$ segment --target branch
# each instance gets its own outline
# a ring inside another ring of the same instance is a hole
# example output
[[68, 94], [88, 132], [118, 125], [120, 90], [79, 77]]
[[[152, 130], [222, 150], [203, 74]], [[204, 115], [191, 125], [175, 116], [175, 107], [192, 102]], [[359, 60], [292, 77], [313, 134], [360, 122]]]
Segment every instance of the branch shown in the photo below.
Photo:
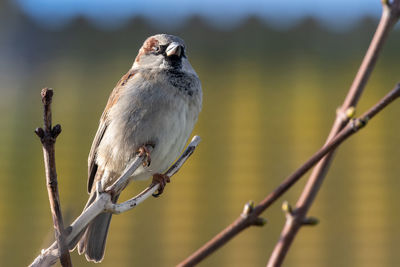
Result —
[[[259, 226], [264, 224], [265, 220], [258, 216], [270, 206], [321, 159], [340, 145], [344, 141], [364, 127], [367, 123], [370, 120], [388, 105], [400, 96], [400, 82], [395, 88], [380, 101], [361, 116], [358, 118], [353, 120], [328, 143], [325, 145], [298, 169], [284, 180], [281, 184], [262, 201], [256, 206], [250, 204], [246, 204], [243, 213], [236, 220], [208, 242], [182, 262], [177, 265], [181, 267], [186, 266], [192, 266], [200, 262], [246, 228], [253, 225]], [[350, 119], [354, 113], [354, 109], [349, 109], [348, 116]]]
[[[104, 209], [115, 214], [119, 214], [124, 212], [136, 206], [153, 194], [158, 190], [160, 184], [152, 184], [139, 194], [133, 198], [124, 202], [120, 204], [115, 204], [109, 201], [109, 205]], [[164, 173], [169, 177], [171, 177], [177, 173], [183, 165], [187, 159], [191, 156], [201, 140], [199, 136], [194, 136], [190, 143], [179, 159]], [[108, 192], [112, 192], [115, 190], [114, 186], [118, 181], [114, 184], [105, 190]]]
[[52, 128], [51, 102], [52, 102], [53, 90], [49, 88], [44, 88], [41, 92], [42, 102], [44, 106], [44, 129], [40, 128], [36, 128], [35, 132], [40, 139], [42, 144], [44, 157], [46, 181], [54, 227], [56, 240], [59, 247], [61, 256], [60, 260], [62, 267], [68, 267], [72, 266], [70, 255], [66, 244], [64, 227], [61, 210], [57, 183], [57, 177], [55, 161], [55, 149], [54, 145], [57, 137], [61, 132], [61, 126], [58, 124]]
[[[127, 182], [129, 178], [129, 173], [133, 173], [143, 162], [146, 159], [144, 155], [137, 154], [135, 158], [131, 162], [123, 173], [114, 184], [109, 187], [103, 192], [99, 191], [101, 187], [97, 184], [96, 193], [97, 191], [97, 199], [88, 207], [82, 213], [68, 228], [69, 230], [69, 234], [67, 238], [67, 244], [70, 244], [72, 240], [76, 238], [96, 216], [103, 212], [110, 212], [116, 214], [122, 213], [134, 208], [158, 190], [160, 184], [152, 184], [139, 194], [136, 196], [120, 204], [115, 204], [111, 202], [111, 194], [118, 191], [121, 185]], [[56, 242], [54, 242], [50, 247], [45, 250], [42, 250], [41, 254], [31, 263], [30, 267], [49, 266], [55, 264], [60, 254]], [[165, 173], [168, 177], [171, 177], [178, 172], [185, 162], [191, 156], [201, 140], [199, 136], [194, 136], [190, 143], [179, 158]]]
[[[394, 1], [382, 0], [383, 9], [382, 14], [379, 24], [369, 47], [354, 80], [342, 105], [338, 110], [336, 118], [326, 142], [330, 142], [345, 126], [348, 121], [343, 115], [351, 107], [355, 108], [358, 102], [370, 76], [375, 66], [377, 59], [390, 31], [399, 19], [400, 13], [400, 0], [392, 0]], [[272, 267], [281, 265], [288, 250], [295, 236], [302, 225], [313, 202], [327, 173], [331, 162], [333, 158], [333, 151], [323, 158], [313, 170], [309, 179], [298, 201], [292, 218], [286, 222], [280, 238], [272, 253], [267, 266]]]

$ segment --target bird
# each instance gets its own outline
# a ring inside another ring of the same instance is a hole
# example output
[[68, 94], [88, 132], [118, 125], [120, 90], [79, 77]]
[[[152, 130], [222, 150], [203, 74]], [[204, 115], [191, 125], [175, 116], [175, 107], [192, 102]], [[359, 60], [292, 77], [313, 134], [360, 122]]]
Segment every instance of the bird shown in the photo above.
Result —
[[[136, 180], [143, 180], [153, 177], [153, 183], [160, 183], [157, 196], [162, 193], [169, 178], [162, 174], [175, 160], [181, 153], [190, 136], [202, 107], [202, 86], [198, 76], [188, 60], [185, 42], [177, 36], [166, 34], [159, 34], [149, 37], [145, 40], [128, 72], [117, 83], [110, 96], [100, 119], [99, 126], [93, 141], [88, 158], [88, 191], [90, 196], [85, 208], [89, 206], [96, 198], [96, 185], [100, 182], [102, 190], [113, 184], [123, 172], [129, 163], [138, 153], [145, 154], [147, 161], [133, 173], [129, 181]], [[104, 259], [106, 241], [112, 213], [103, 213], [98, 215], [76, 239], [71, 244], [72, 249], [77, 246], [79, 254], [85, 254], [87, 261], [100, 262]], [[116, 203], [121, 192], [112, 196], [112, 201]], [[152, 148], [150, 153], [148, 146]]]

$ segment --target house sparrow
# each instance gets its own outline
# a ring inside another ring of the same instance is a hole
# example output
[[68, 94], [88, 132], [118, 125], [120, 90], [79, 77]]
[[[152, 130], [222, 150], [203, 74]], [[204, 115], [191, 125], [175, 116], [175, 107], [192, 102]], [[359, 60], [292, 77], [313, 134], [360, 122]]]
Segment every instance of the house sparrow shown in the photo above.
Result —
[[[142, 180], [153, 176], [153, 181], [160, 183], [159, 193], [161, 193], [168, 179], [162, 175], [180, 154], [189, 138], [202, 106], [202, 92], [200, 80], [188, 60], [186, 54], [186, 47], [183, 40], [175, 36], [164, 34], [158, 34], [148, 38], [140, 49], [131, 69], [121, 78], [112, 92], [100, 120], [99, 126], [91, 148], [88, 160], [88, 190], [90, 195], [86, 208], [96, 199], [96, 184], [100, 181], [103, 190], [114, 183], [137, 153], [145, 153], [148, 157], [148, 165], [139, 167], [131, 176], [131, 180]], [[111, 217], [111, 213], [104, 213], [97, 216], [88, 226], [75, 243], [79, 241], [78, 250], [80, 254], [84, 253], [88, 261], [100, 262], [104, 256], [106, 239]], [[112, 197], [112, 201], [116, 203], [120, 192]], [[151, 153], [145, 148], [149, 145], [153, 147]]]

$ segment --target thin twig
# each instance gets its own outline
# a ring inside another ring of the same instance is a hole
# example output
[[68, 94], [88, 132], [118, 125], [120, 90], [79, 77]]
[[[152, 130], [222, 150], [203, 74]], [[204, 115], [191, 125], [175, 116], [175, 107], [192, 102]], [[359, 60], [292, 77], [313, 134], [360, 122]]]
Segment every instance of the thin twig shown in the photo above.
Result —
[[[105, 193], [106, 192], [112, 195], [116, 195], [120, 193], [129, 181], [130, 177], [143, 162], [145, 158], [145, 154], [137, 154], [135, 159], [129, 164], [128, 165], [123, 172], [123, 174], [110, 186], [105, 189]], [[147, 146], [147, 151], [151, 152], [153, 148], [151, 146]]]
[[[136, 196], [135, 197], [124, 202], [120, 204], [116, 204], [111, 202], [109, 202], [105, 209], [110, 212], [117, 214], [125, 212], [133, 208], [152, 195], [158, 190], [160, 184], [152, 184]], [[169, 177], [171, 177], [176, 174], [190, 156], [191, 156], [201, 140], [199, 136], [194, 136], [190, 143], [180, 157], [164, 174]], [[106, 189], [106, 192], [114, 192], [116, 189], [113, 184], [112, 186]]]
[[38, 127], [35, 131], [41, 141], [43, 149], [47, 188], [48, 192], [56, 239], [60, 249], [60, 262], [63, 267], [68, 267], [72, 266], [70, 255], [66, 244], [64, 227], [61, 210], [57, 183], [57, 177], [55, 161], [55, 149], [54, 147], [57, 136], [61, 133], [61, 126], [57, 124], [53, 129], [52, 126], [51, 101], [52, 103], [53, 90], [45, 87], [41, 92], [42, 101], [44, 106], [44, 129]]
[[[284, 180], [280, 185], [255, 207], [246, 205], [243, 213], [231, 224], [182, 262], [177, 265], [181, 267], [186, 266], [192, 266], [198, 263], [229, 241], [229, 240], [248, 227], [254, 225], [262, 225], [263, 219], [258, 216], [263, 212], [295, 183], [320, 160], [327, 154], [332, 151], [360, 129], [364, 127], [369, 120], [370, 120], [390, 103], [400, 96], [400, 83], [394, 89], [366, 112], [358, 118], [353, 120], [328, 143], [325, 145], [318, 151], [306, 162], [298, 169]], [[350, 118], [354, 114], [348, 113]]]
[[[131, 173], [135, 172], [134, 165], [137, 169], [145, 160], [145, 156], [137, 154], [123, 174], [117, 180], [123, 179], [122, 182], [116, 182], [104, 192], [101, 191], [100, 186], [96, 187], [97, 195], [96, 200], [86, 209], [82, 213], [68, 228], [69, 230], [69, 234], [66, 240], [68, 244], [99, 214], [103, 212], [110, 212], [115, 214], [119, 214], [134, 208], [158, 190], [160, 184], [152, 184], [143, 191], [133, 198], [120, 204], [115, 204], [111, 202], [111, 194], [117, 190], [118, 190], [119, 185], [125, 183], [124, 179], [128, 179], [127, 173]], [[191, 156], [201, 140], [199, 136], [194, 136], [193, 138], [185, 150], [179, 158], [165, 173], [169, 178], [176, 174], [190, 156]], [[30, 267], [49, 266], [55, 264], [59, 256], [59, 252], [55, 241], [50, 247], [45, 250], [42, 250], [41, 254], [31, 263]]]
[[[383, 9], [381, 18], [379, 24], [369, 47], [354, 80], [342, 105], [338, 111], [337, 116], [326, 142], [330, 142], [345, 126], [347, 121], [343, 115], [350, 107], [355, 108], [359, 100], [369, 78], [375, 66], [377, 59], [390, 31], [399, 19], [400, 11], [400, 0], [394, 0], [389, 3], [389, 1], [382, 1]], [[272, 253], [267, 266], [272, 267], [281, 266], [282, 263], [298, 231], [302, 225], [313, 202], [327, 173], [331, 162], [333, 158], [333, 151], [319, 162], [313, 170], [297, 203], [291, 219], [287, 221], [282, 231], [281, 236]]]

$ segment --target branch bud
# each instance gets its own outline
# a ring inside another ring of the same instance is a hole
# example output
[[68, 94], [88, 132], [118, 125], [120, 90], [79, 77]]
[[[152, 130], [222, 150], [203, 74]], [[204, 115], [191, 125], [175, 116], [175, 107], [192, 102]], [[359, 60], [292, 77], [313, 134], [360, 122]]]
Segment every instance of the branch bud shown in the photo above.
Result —
[[258, 226], [263, 226], [268, 223], [267, 219], [266, 219], [262, 217], [257, 217], [253, 224], [253, 225]]
[[349, 107], [345, 112], [347, 118], [350, 119], [354, 117], [356, 109], [354, 108], [356, 107]]
[[35, 131], [34, 131], [37, 136], [42, 139], [44, 138], [44, 130], [41, 128], [36, 128]]
[[44, 105], [49, 105], [51, 103], [53, 95], [53, 89], [49, 88], [43, 88], [41, 92], [42, 101]]
[[318, 224], [319, 224], [319, 219], [315, 217], [308, 217], [304, 219], [302, 223], [304, 225], [310, 226], [314, 226]]
[[293, 215], [291, 214], [293, 214], [293, 210], [291, 206], [288, 201], [284, 201], [282, 205], [282, 210], [287, 214]]
[[366, 115], [366, 117], [355, 119], [352, 120], [350, 125], [353, 131], [355, 132], [359, 130], [365, 126], [368, 122], [369, 119]]
[[61, 130], [61, 126], [62, 125], [58, 124], [54, 126], [52, 130], [52, 137], [55, 138], [60, 134], [62, 129]]
[[253, 211], [254, 207], [254, 201], [251, 200], [249, 201], [245, 204], [241, 215], [242, 217], [246, 217]]

